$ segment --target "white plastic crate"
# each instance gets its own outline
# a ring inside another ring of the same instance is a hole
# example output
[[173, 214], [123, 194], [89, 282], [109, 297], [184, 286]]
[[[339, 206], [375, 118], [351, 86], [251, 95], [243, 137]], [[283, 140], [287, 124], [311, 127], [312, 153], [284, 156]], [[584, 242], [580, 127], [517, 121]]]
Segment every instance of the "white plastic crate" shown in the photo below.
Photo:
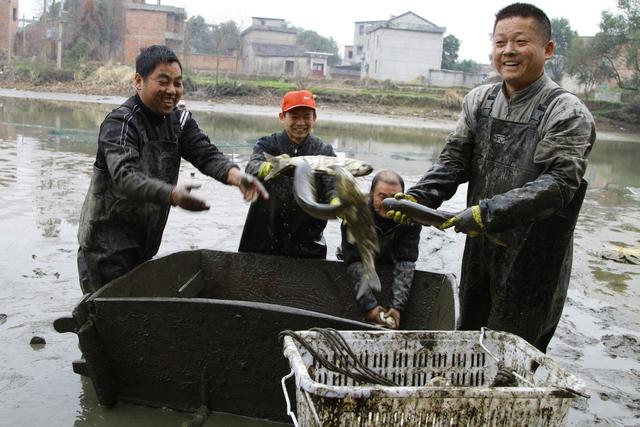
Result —
[[[395, 387], [376, 385], [357, 385], [352, 379], [324, 368], [310, 355], [308, 351], [289, 336], [284, 337], [284, 354], [288, 359], [296, 384], [297, 420], [300, 426], [376, 426], [559, 426], [564, 424], [572, 399], [579, 394], [584, 394], [584, 384], [520, 337], [511, 334], [486, 330], [483, 342], [489, 353], [482, 348], [479, 341], [480, 331], [339, 331], [363, 365], [400, 385]], [[493, 354], [521, 376], [516, 387], [489, 387], [499, 369]], [[312, 348], [334, 363], [341, 362], [316, 331], [298, 331], [298, 335], [310, 344]], [[439, 377], [440, 386], [432, 386], [434, 377]]]

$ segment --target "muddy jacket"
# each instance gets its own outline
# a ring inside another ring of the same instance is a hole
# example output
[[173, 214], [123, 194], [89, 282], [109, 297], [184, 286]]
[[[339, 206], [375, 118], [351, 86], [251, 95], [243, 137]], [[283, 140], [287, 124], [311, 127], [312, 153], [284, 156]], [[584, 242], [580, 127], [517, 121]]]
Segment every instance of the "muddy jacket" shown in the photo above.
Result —
[[467, 206], [479, 205], [486, 228], [507, 246], [499, 246], [483, 237], [467, 239], [463, 258], [460, 291], [461, 310], [459, 324], [460, 329], [477, 329], [483, 326], [519, 334], [544, 352], [559, 321], [567, 290], [571, 268], [573, 231], [586, 189], [586, 183], [582, 179], [587, 163], [586, 158], [595, 140], [595, 128], [592, 116], [579, 99], [561, 89], [544, 75], [529, 87], [514, 93], [507, 99], [502, 85], [487, 85], [472, 90], [465, 98], [463, 110], [455, 131], [450, 135], [438, 161], [408, 193], [414, 195], [421, 203], [434, 208], [453, 196], [459, 184], [468, 182]]
[[[379, 240], [380, 250], [375, 259], [376, 264], [394, 264], [391, 303], [391, 307], [402, 310], [406, 307], [413, 279], [415, 268], [415, 263], [418, 257], [420, 233], [423, 226], [417, 225], [400, 225], [390, 219], [383, 218], [375, 213], [370, 202], [369, 207], [373, 215], [377, 235]], [[337, 252], [337, 257], [345, 262], [354, 286], [359, 286], [362, 275], [362, 264], [359, 254], [355, 245], [348, 242], [347, 235], [347, 226], [341, 224], [342, 242]], [[367, 311], [377, 306], [379, 302], [371, 291], [357, 301], [361, 311]]]
[[[252, 252], [301, 257], [326, 258], [326, 244], [322, 233], [328, 222], [314, 218], [302, 211], [293, 198], [293, 173], [292, 170], [264, 183], [270, 195], [268, 200], [260, 199], [250, 205], [239, 247], [240, 252]], [[259, 138], [254, 148], [251, 158], [246, 167], [246, 172], [257, 176], [261, 163], [265, 161], [264, 152], [276, 156], [287, 153], [290, 157], [316, 155], [335, 156], [333, 148], [311, 134], [300, 145], [295, 145], [289, 138], [285, 131]], [[335, 181], [334, 177], [317, 175], [315, 184], [319, 202], [326, 203], [335, 195]]]
[[78, 234], [81, 252], [85, 259], [92, 287], [96, 289], [140, 263], [153, 257], [158, 251], [169, 211], [172, 187], [177, 181], [181, 158], [188, 160], [202, 172], [222, 182], [226, 182], [228, 171], [235, 166], [217, 148], [200, 128], [189, 112], [176, 110], [170, 115], [160, 116], [147, 109], [136, 94], [106, 117], [100, 128], [97, 154], [89, 189], [82, 208]]

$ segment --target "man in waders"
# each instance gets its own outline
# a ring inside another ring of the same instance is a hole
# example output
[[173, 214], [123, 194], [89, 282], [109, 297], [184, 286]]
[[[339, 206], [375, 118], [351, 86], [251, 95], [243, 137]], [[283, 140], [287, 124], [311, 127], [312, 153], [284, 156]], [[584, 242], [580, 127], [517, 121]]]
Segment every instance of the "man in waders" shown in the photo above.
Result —
[[[302, 210], [294, 200], [293, 191], [293, 171], [288, 171], [264, 183], [271, 196], [268, 200], [260, 200], [252, 204], [247, 215], [238, 251], [311, 258], [326, 258], [327, 248], [323, 234], [327, 221], [314, 218]], [[311, 92], [304, 90], [287, 92], [283, 97], [279, 119], [283, 126], [283, 131], [260, 138], [254, 147], [252, 155], [244, 171], [264, 180], [274, 166], [266, 160], [265, 153], [275, 156], [286, 155], [290, 157], [322, 155], [336, 157], [333, 148], [311, 133], [317, 117], [315, 100]], [[327, 175], [316, 175], [315, 186], [319, 202], [324, 203], [330, 202], [339, 203], [335, 190], [335, 178]]]
[[[459, 329], [470, 330], [485, 326], [519, 335], [542, 351], [546, 351], [560, 318], [566, 296], [572, 263], [573, 232], [586, 189], [586, 183], [583, 179], [589, 153], [595, 140], [595, 125], [590, 112], [577, 97], [563, 90], [544, 74], [544, 63], [553, 56], [554, 43], [550, 38], [550, 22], [543, 11], [529, 4], [514, 3], [497, 12], [493, 34], [493, 62], [503, 82], [476, 88], [466, 95], [456, 129], [449, 136], [438, 160], [416, 185], [403, 194], [396, 195], [436, 208], [452, 197], [460, 184], [468, 182], [467, 208], [442, 225], [467, 234], [461, 272]], [[390, 211], [389, 215], [399, 222], [407, 219], [399, 212]], [[485, 233], [496, 237], [490, 240]]]
[[176, 107], [183, 94], [182, 67], [175, 53], [166, 47], [157, 45], [143, 49], [137, 58], [134, 82], [137, 93], [107, 116], [100, 127], [97, 153], [90, 185], [82, 208], [78, 234], [80, 248], [78, 252], [78, 265], [81, 288], [85, 293], [94, 291], [143, 262], [152, 258], [158, 251], [170, 207], [177, 206], [190, 211], [202, 211], [210, 208], [206, 203], [189, 192], [198, 186], [190, 184], [176, 184], [181, 158], [188, 160], [203, 173], [225, 184], [238, 186], [246, 201], [254, 200], [259, 196], [267, 199], [268, 195], [257, 179], [244, 173], [221, 152], [201, 129], [188, 111]]

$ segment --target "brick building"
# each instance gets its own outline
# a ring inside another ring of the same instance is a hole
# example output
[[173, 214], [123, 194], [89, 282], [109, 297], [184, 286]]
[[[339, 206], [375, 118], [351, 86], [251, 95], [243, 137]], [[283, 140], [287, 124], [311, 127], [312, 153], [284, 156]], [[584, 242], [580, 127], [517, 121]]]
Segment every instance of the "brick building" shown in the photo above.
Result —
[[17, 32], [18, 32], [19, 20], [18, 0], [0, 0], [0, 54], [2, 58], [13, 57], [15, 52], [14, 46]]
[[144, 3], [144, 0], [138, 0], [124, 5], [125, 10], [124, 17], [125, 22], [123, 40], [124, 47], [123, 52], [123, 63], [128, 64], [133, 64], [141, 48], [156, 44], [165, 45], [181, 56], [183, 49], [186, 13], [185, 9], [171, 6], [160, 5], [160, 0], [156, 5]]

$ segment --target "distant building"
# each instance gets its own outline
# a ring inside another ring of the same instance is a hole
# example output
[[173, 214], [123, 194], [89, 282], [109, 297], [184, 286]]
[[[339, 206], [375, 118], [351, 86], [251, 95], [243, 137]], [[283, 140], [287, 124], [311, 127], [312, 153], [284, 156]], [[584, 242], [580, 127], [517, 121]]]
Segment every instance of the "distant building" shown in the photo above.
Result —
[[183, 48], [186, 13], [185, 9], [171, 6], [160, 5], [160, 0], [156, 5], [144, 3], [144, 0], [138, 0], [124, 5], [125, 10], [124, 17], [125, 22], [123, 40], [124, 48], [122, 61], [126, 64], [133, 64], [141, 48], [156, 44], [167, 46], [179, 55], [183, 53]]
[[345, 45], [344, 48], [344, 52], [342, 60], [343, 65], [350, 65], [354, 63], [354, 46], [352, 45]]
[[15, 51], [14, 47], [16, 35], [19, 25], [19, 17], [18, 0], [0, 0], [0, 51], [5, 59], [14, 56]]
[[[364, 59], [361, 71], [361, 77], [379, 80], [389, 80], [401, 82], [407, 82], [424, 81], [429, 70], [439, 70], [441, 66], [443, 43], [443, 35], [446, 31], [446, 27], [440, 27], [410, 11], [386, 21], [369, 21], [369, 26], [365, 25]], [[356, 25], [356, 31], [361, 37], [359, 26], [359, 21]]]
[[363, 63], [365, 54], [364, 53], [365, 45], [366, 41], [367, 33], [373, 26], [383, 24], [387, 22], [386, 20], [377, 20], [375, 21], [356, 21], [354, 31], [353, 54], [352, 64]]
[[327, 60], [331, 53], [307, 51], [305, 47], [297, 44], [297, 31], [289, 27], [284, 19], [256, 17], [252, 17], [252, 24], [241, 33], [242, 39], [242, 60], [245, 73], [253, 74], [282, 75], [304, 77], [310, 76], [325, 77], [327, 72]]

